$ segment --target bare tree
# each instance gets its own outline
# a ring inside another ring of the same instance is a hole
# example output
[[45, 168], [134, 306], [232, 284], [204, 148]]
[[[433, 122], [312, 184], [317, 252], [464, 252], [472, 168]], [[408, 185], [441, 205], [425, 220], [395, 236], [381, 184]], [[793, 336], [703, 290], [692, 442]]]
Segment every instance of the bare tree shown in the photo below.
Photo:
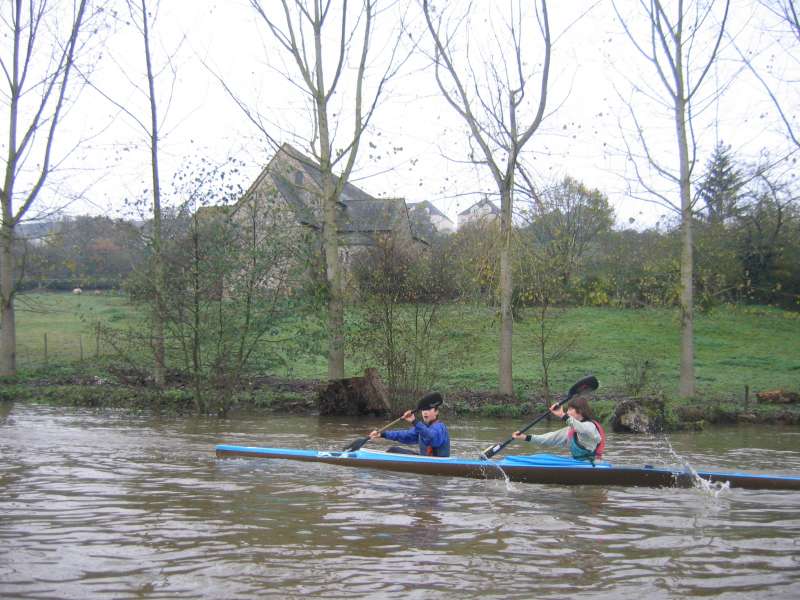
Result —
[[53, 6], [45, 0], [7, 0], [1, 9], [5, 43], [0, 59], [6, 88], [2, 95], [8, 135], [4, 159], [4, 175], [0, 197], [2, 208], [2, 222], [0, 229], [0, 375], [13, 375], [16, 371], [16, 333], [14, 301], [20, 277], [14, 257], [15, 229], [37, 200], [54, 166], [54, 147], [66, 107], [69, 103], [68, 90], [79, 46], [79, 36], [90, 12], [88, 0], [75, 0], [68, 15], [64, 3]]
[[[162, 205], [159, 162], [159, 121], [150, 38], [151, 21], [155, 22], [155, 13], [149, 12], [146, 0], [140, 0], [139, 6], [131, 0], [128, 4], [131, 20], [141, 33], [143, 57], [146, 66], [147, 96], [149, 111], [149, 125], [134, 118], [138, 122], [148, 138], [151, 162], [153, 223], [152, 242], [154, 269], [154, 291], [155, 295], [152, 344], [154, 355], [154, 382], [161, 387], [165, 381], [165, 376], [164, 305], [163, 301], [164, 297], [165, 276], [162, 252]], [[158, 7], [156, 1], [156, 13]]]
[[[355, 165], [362, 135], [374, 113], [386, 83], [397, 70], [396, 53], [399, 42], [390, 45], [389, 58], [368, 93], [366, 82], [370, 57], [375, 54], [373, 37], [376, 16], [379, 12], [377, 0], [342, 1], [335, 3], [330, 0], [250, 0], [250, 4], [284, 52], [291, 58], [302, 80], [301, 87], [308, 97], [313, 118], [312, 132], [308, 145], [322, 174], [322, 234], [328, 296], [328, 321], [329, 333], [328, 378], [335, 379], [344, 377], [344, 296], [337, 224], [341, 195]], [[239, 102], [246, 113], [268, 138], [273, 139], [256, 114]], [[356, 73], [348, 74], [348, 61], [354, 54], [357, 61]], [[352, 114], [348, 110], [338, 111], [336, 107], [351, 102]], [[340, 134], [349, 125], [350, 134]], [[358, 8], [351, 12], [354, 3]], [[338, 168], [338, 177], [333, 171]]]
[[[660, 0], [639, 0], [639, 6], [649, 23], [649, 33], [644, 43], [639, 41], [632, 19], [628, 22], [614, 3], [617, 15], [634, 47], [655, 71], [663, 92], [653, 89], [648, 95], [651, 111], [654, 104], [665, 107], [673, 114], [677, 146], [668, 165], [657, 158], [654, 145], [632, 105], [628, 104], [636, 133], [635, 143], [642, 148], [647, 167], [677, 187], [679, 202], [645, 178], [645, 166], [636, 162], [631, 142], [623, 135], [629, 156], [634, 163], [639, 182], [646, 190], [650, 199], [680, 214], [681, 240], [681, 287], [680, 302], [681, 324], [681, 350], [679, 394], [685, 398], [695, 394], [693, 317], [694, 305], [692, 220], [696, 198], [692, 194], [692, 178], [697, 159], [697, 144], [694, 125], [695, 112], [708, 98], [701, 95], [707, 75], [717, 60], [727, 21], [730, 2], [681, 0], [666, 7]], [[672, 166], [676, 160], [678, 164], [677, 173]], [[720, 16], [714, 9], [721, 4]]]
[[174, 53], [166, 57], [165, 64], [162, 68], [154, 67], [152, 48], [152, 32], [157, 20], [160, 3], [156, 0], [152, 4], [145, 0], [127, 0], [126, 5], [129, 18], [124, 21], [136, 30], [141, 43], [140, 59], [144, 67], [144, 73], [141, 79], [120, 65], [120, 72], [124, 72], [128, 82], [144, 99], [146, 108], [140, 112], [129, 99], [123, 102], [108, 91], [90, 83], [96, 91], [119, 110], [142, 131], [147, 144], [151, 177], [150, 204], [152, 208], [153, 220], [150, 242], [152, 257], [153, 292], [155, 296], [152, 306], [152, 330], [150, 339], [154, 360], [153, 377], [156, 385], [161, 386], [165, 383], [166, 360], [163, 316], [166, 311], [163, 301], [165, 282], [165, 275], [162, 253], [162, 197], [161, 174], [159, 159], [162, 126], [165, 115], [159, 116], [159, 101], [156, 91], [158, 76], [166, 71], [172, 76], [168, 86], [171, 100], [172, 91], [177, 77], [174, 64]]
[[512, 363], [512, 336], [513, 332], [512, 299], [513, 281], [511, 260], [512, 214], [514, 183], [520, 152], [539, 127], [545, 115], [551, 52], [551, 39], [546, 0], [537, 3], [535, 12], [541, 46], [538, 102], [534, 103], [532, 116], [524, 123], [520, 122], [531, 108], [525, 93], [536, 76], [527, 59], [523, 46], [533, 45], [533, 36], [524, 32], [522, 2], [512, 3], [510, 19], [502, 24], [503, 30], [492, 30], [499, 49], [509, 43], [509, 53], [493, 53], [484, 47], [479, 50], [481, 64], [474, 64], [476, 51], [466, 40], [464, 48], [456, 47], [460, 35], [469, 37], [471, 3], [466, 13], [450, 17], [444, 9], [438, 10], [427, 0], [422, 3], [428, 31], [434, 44], [433, 56], [437, 83], [444, 98], [468, 125], [472, 142], [479, 148], [469, 156], [471, 160], [488, 168], [495, 182], [501, 201], [501, 240], [499, 252], [500, 274], [501, 333], [499, 355], [499, 393], [513, 394]]
[[[760, 4], [765, 8], [767, 18], [773, 18], [776, 23], [764, 25], [763, 35], [758, 38], [768, 40], [762, 51], [770, 56], [771, 63], [779, 59], [784, 60], [795, 70], [800, 66], [800, 54], [797, 49], [800, 42], [800, 3], [796, 0], [760, 0]], [[781, 82], [796, 92], [796, 76], [788, 76], [785, 81], [781, 81], [785, 74], [773, 64], [767, 65], [762, 68], [757, 66], [752, 55], [743, 51], [737, 47], [741, 59], [753, 76], [757, 79], [777, 111], [788, 136], [794, 146], [800, 149], [800, 136], [799, 125], [793, 112], [798, 99], [796, 94], [790, 98], [782, 96], [779, 89]], [[771, 47], [777, 43], [777, 49]]]

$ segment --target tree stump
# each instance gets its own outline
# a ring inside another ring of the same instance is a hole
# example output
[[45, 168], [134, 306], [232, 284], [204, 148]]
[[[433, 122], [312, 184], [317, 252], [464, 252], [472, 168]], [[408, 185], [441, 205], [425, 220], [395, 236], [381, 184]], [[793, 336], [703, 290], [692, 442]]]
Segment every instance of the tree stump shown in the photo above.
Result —
[[363, 416], [367, 415], [386, 416], [390, 414], [390, 405], [387, 390], [376, 369], [370, 368], [365, 370], [364, 376], [332, 380], [319, 392], [318, 399], [319, 415], [354, 416]]

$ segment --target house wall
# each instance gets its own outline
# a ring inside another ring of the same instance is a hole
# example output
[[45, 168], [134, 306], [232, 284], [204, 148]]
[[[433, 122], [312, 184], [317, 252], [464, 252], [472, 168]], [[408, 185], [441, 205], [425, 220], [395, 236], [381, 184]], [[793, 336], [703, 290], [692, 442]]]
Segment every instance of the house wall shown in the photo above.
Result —
[[430, 216], [432, 224], [436, 227], [437, 231], [450, 233], [455, 232], [456, 228], [454, 223], [449, 219], [440, 215], [435, 214], [431, 214]]
[[475, 205], [474, 205], [465, 211], [459, 214], [459, 227], [463, 226], [469, 223], [480, 221], [490, 222], [500, 217], [495, 206], [494, 208], [488, 203], [480, 203]]

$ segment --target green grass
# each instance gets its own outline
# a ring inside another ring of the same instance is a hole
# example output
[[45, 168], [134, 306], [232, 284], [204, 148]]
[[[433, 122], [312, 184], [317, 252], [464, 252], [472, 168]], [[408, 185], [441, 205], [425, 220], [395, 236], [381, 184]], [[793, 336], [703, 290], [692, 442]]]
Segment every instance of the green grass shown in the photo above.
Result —
[[[793, 390], [800, 388], [800, 314], [771, 308], [725, 306], [695, 317], [695, 337], [696, 375], [699, 394], [722, 399], [742, 399], [747, 384], [753, 393], [759, 390], [781, 388]], [[570, 355], [551, 367], [551, 383], [558, 394], [587, 372], [596, 374], [605, 390], [624, 390], [627, 366], [647, 360], [655, 376], [655, 386], [673, 397], [677, 392], [680, 340], [677, 311], [661, 309], [574, 308], [558, 318], [562, 340], [575, 340]], [[124, 297], [112, 295], [28, 294], [20, 296], [17, 302], [18, 360], [21, 370], [43, 366], [44, 333], [48, 339], [48, 361], [51, 365], [78, 361], [83, 343], [85, 361], [91, 361], [95, 354], [94, 323], [98, 320], [120, 327], [133, 323], [137, 313]], [[497, 354], [499, 327], [496, 311], [490, 307], [448, 307], [444, 314], [449, 359], [443, 360], [436, 385], [444, 389], [493, 390], [497, 384]], [[542, 376], [534, 335], [535, 322], [530, 313], [523, 313], [523, 320], [515, 324], [513, 359], [515, 388], [525, 396], [538, 388]], [[272, 372], [277, 375], [301, 378], [324, 378], [327, 370], [324, 349], [291, 360], [291, 367]], [[356, 366], [348, 364], [355, 374]]]
[[[626, 385], [625, 367], [647, 360], [651, 366], [653, 386], [671, 395], [677, 394], [679, 370], [680, 331], [677, 311], [662, 309], [573, 308], [558, 317], [559, 345], [573, 341], [572, 350], [564, 359], [550, 366], [551, 385], [560, 393], [587, 372], [596, 374], [605, 388], [622, 390]], [[699, 394], [742, 398], [745, 384], [753, 391], [778, 388], [797, 389], [800, 385], [800, 314], [770, 308], [724, 306], [706, 315], [695, 316], [695, 366]], [[443, 386], [492, 389], [496, 386], [499, 331], [494, 310], [474, 308], [460, 326], [478, 334], [469, 360], [443, 370]], [[539, 386], [542, 374], [535, 333], [536, 324], [531, 314], [523, 313], [523, 320], [515, 324], [513, 348], [513, 368], [515, 387], [522, 393]]]

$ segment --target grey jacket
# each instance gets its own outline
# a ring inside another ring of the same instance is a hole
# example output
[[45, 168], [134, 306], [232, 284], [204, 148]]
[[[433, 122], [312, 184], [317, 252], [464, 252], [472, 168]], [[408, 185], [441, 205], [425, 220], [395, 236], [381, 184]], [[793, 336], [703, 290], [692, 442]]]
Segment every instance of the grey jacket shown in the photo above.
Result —
[[531, 435], [531, 442], [537, 443], [544, 446], [563, 447], [570, 450], [570, 443], [568, 434], [569, 428], [574, 428], [576, 432], [578, 442], [585, 448], [589, 450], [594, 450], [601, 441], [601, 436], [597, 428], [593, 422], [589, 420], [585, 421], [579, 421], [569, 416], [567, 421], [567, 426], [561, 429], [544, 434], [538, 435]]

